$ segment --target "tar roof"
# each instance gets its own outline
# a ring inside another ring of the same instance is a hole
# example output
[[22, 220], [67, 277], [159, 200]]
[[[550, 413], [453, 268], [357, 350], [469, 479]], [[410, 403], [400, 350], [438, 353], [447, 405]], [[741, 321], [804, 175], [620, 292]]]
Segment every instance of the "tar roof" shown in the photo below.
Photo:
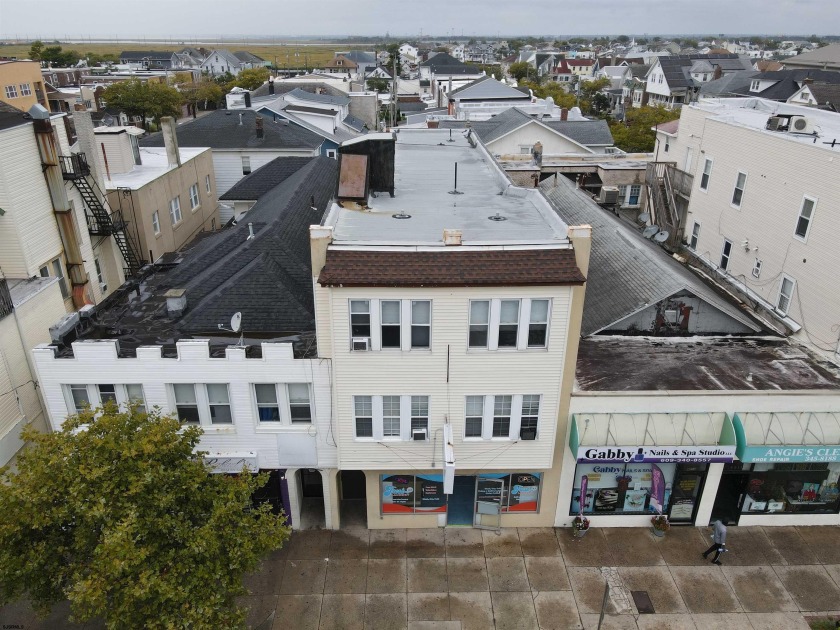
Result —
[[[566, 244], [567, 226], [556, 215], [537, 191], [514, 187], [482, 146], [472, 147], [461, 132], [450, 133], [446, 130], [402, 130], [397, 136], [395, 162], [395, 198], [382, 193], [368, 201], [370, 208], [365, 211], [334, 207], [326, 222], [335, 226], [334, 239], [337, 244], [421, 244], [438, 245], [442, 243], [444, 229], [458, 229], [462, 231], [464, 244], [526, 243], [531, 244]], [[456, 162], [458, 166], [457, 190], [462, 194], [449, 194], [455, 186], [454, 175]], [[393, 218], [395, 214], [411, 215], [408, 219]], [[492, 220], [497, 214], [501, 220]]]
[[[321, 157], [313, 159], [296, 173], [268, 192], [248, 211], [247, 222], [205, 237], [182, 257], [180, 264], [170, 271], [152, 277], [140, 288], [141, 298], [122, 295], [113, 308], [98, 310], [92, 337], [104, 334], [113, 338], [113, 330], [121, 331], [121, 345], [171, 344], [180, 337], [218, 333], [218, 324], [228, 322], [233, 312], [241, 312], [243, 333], [246, 337], [273, 338], [314, 330], [314, 313], [309, 244], [309, 225], [318, 223], [333, 194], [337, 181], [337, 165], [334, 159]], [[165, 316], [165, 292], [173, 288], [186, 289], [187, 312], [174, 323]], [[248, 238], [251, 225], [255, 233], [254, 238]]]
[[24, 112], [0, 100], [0, 130], [10, 129], [11, 128], [30, 123], [32, 120], [24, 117]]
[[[203, 117], [177, 126], [176, 130], [179, 147], [210, 147], [214, 149], [280, 149], [295, 148], [314, 149], [321, 145], [322, 137], [308, 130], [292, 125], [276, 124], [271, 117], [264, 117], [264, 138], [257, 138], [255, 119], [257, 114], [250, 110], [242, 110], [234, 112], [227, 110], [217, 110]], [[158, 132], [140, 141], [141, 146], [164, 146], [162, 134]], [[243, 122], [240, 126], [240, 116]]]
[[687, 291], [755, 331], [761, 330], [751, 319], [709, 287], [657, 245], [643, 238], [640, 233], [610, 213], [605, 211], [563, 176], [543, 180], [540, 188], [563, 221], [570, 225], [592, 225], [592, 244], [581, 333], [585, 336], [595, 334], [634, 313], [679, 292]]
[[296, 173], [314, 158], [310, 157], [278, 157], [257, 169], [239, 181], [224, 194], [220, 196], [218, 200], [258, 200], [265, 194]]
[[[784, 390], [824, 390], [840, 388], [840, 372], [837, 367], [785, 339], [762, 337], [758, 338], [708, 337], [668, 338], [616, 336], [594, 336], [580, 340], [576, 369], [577, 387], [584, 391], [647, 391]], [[587, 302], [589, 298], [592, 265], [587, 286]]]

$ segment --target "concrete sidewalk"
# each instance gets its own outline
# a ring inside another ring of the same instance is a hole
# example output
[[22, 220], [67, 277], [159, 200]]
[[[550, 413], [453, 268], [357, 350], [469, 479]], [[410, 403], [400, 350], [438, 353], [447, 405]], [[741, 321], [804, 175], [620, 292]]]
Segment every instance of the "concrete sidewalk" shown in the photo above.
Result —
[[[610, 583], [611, 595], [603, 628], [627, 630], [753, 630], [789, 630], [808, 629], [802, 614], [840, 614], [840, 527], [729, 528], [727, 553], [720, 568], [703, 560], [700, 554], [710, 543], [707, 528], [673, 528], [660, 540], [647, 529], [593, 529], [582, 539], [573, 539], [569, 529], [504, 529], [501, 535], [468, 528], [408, 530], [308, 530], [294, 533], [287, 547], [273, 554], [245, 583], [252, 594], [243, 599], [249, 608], [249, 625], [253, 627], [274, 616], [263, 628], [278, 630], [400, 630], [555, 630], [596, 628], [606, 581]], [[0, 610], [0, 624], [23, 624], [25, 629], [70, 627], [55, 618], [41, 622], [20, 616], [25, 612], [19, 605]], [[656, 613], [639, 615], [631, 591], [646, 591]]]

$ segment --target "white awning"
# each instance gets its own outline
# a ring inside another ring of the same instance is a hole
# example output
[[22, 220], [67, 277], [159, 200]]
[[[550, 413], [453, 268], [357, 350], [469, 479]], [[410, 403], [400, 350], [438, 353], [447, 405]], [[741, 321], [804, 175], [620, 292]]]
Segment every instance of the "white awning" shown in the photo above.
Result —
[[579, 446], [682, 446], [718, 445], [726, 417], [724, 411], [716, 413], [676, 413], [620, 414], [622, 413], [575, 414]]
[[840, 462], [840, 412], [769, 413], [736, 414], [733, 423], [737, 439], [737, 455], [743, 462], [772, 463], [803, 462]]

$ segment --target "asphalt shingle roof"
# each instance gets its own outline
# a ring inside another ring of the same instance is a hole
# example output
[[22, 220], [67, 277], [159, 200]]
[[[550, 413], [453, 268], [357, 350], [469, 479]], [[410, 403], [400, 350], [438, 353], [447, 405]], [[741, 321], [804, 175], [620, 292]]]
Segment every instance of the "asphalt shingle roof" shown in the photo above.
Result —
[[[218, 323], [228, 321], [233, 312], [242, 312], [242, 330], [247, 334], [313, 331], [315, 326], [309, 243], [309, 225], [319, 223], [333, 195], [338, 180], [338, 165], [334, 159], [320, 157], [314, 159], [260, 198], [247, 214], [247, 221], [203, 240], [188, 253], [183, 262], [163, 277], [156, 293], [167, 287], [187, 289], [188, 311], [177, 324], [180, 331], [192, 333], [216, 331]], [[256, 236], [248, 240], [249, 228], [248, 223], [252, 223]]]
[[337, 96], [329, 94], [317, 94], [297, 88], [287, 93], [287, 96], [299, 99], [317, 103], [335, 105], [349, 105], [350, 100], [349, 97], [343, 96]]
[[[314, 149], [320, 146], [323, 141], [322, 137], [306, 129], [293, 125], [276, 124], [271, 117], [263, 116], [264, 134], [263, 138], [257, 138], [255, 120], [257, 114], [251, 110], [217, 110], [205, 116], [177, 126], [176, 130], [179, 146], [188, 147], [209, 147], [213, 149], [230, 149], [251, 148], [274, 149], [299, 148]], [[141, 146], [158, 147], [164, 146], [162, 134], [158, 132], [140, 140]], [[243, 124], [239, 124], [239, 116], [242, 116]]]
[[757, 331], [761, 330], [752, 320], [718, 294], [656, 244], [643, 238], [640, 233], [600, 207], [565, 177], [560, 176], [542, 181], [540, 188], [563, 221], [570, 225], [592, 225], [592, 242], [581, 334], [587, 336], [603, 330], [645, 307], [658, 302], [678, 292], [687, 291], [744, 325]]
[[519, 99], [528, 100], [529, 96], [516, 89], [488, 76], [484, 76], [451, 92], [448, 98], [453, 99], [457, 98], [462, 100], [471, 99]]
[[278, 157], [252, 172], [231, 187], [227, 192], [220, 196], [218, 200], [251, 200], [255, 201], [293, 175], [315, 158], [311, 157]]
[[530, 122], [536, 121], [572, 140], [583, 145], [613, 145], [613, 139], [608, 124], [605, 120], [565, 121], [538, 120], [516, 108], [511, 108], [487, 120], [473, 123], [473, 128], [485, 144], [489, 143], [517, 129]]
[[0, 100], [0, 130], [8, 129], [31, 122], [31, 120], [24, 118], [24, 112]]

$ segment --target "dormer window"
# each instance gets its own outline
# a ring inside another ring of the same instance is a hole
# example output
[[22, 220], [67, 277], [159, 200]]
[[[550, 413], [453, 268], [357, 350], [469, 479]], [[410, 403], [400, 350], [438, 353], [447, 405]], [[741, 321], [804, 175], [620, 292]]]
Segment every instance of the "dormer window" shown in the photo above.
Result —
[[752, 92], [756, 92], [760, 91], [760, 81], [758, 80], [753, 80], [751, 83], [750, 87], [750, 91]]

